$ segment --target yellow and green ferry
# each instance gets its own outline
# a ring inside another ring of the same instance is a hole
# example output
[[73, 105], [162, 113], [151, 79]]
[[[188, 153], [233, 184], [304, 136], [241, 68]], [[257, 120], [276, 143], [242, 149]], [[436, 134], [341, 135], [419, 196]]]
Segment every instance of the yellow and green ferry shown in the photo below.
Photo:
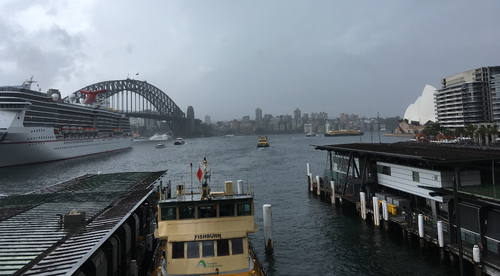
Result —
[[211, 172], [206, 168], [209, 164], [205, 157], [197, 174], [201, 184], [197, 192], [185, 193], [186, 188], [185, 182], [177, 185], [175, 194], [168, 199], [168, 193], [160, 192], [160, 199], [158, 203], [158, 228], [155, 232], [155, 238], [159, 239], [160, 245], [157, 258], [155, 275], [209, 275], [216, 274], [240, 276], [265, 275], [263, 270], [250, 243], [248, 234], [258, 232], [258, 226], [254, 221], [254, 203], [250, 185], [246, 192], [244, 192], [243, 184], [239, 182], [235, 190], [232, 181], [224, 181], [224, 191], [213, 191], [208, 185]]

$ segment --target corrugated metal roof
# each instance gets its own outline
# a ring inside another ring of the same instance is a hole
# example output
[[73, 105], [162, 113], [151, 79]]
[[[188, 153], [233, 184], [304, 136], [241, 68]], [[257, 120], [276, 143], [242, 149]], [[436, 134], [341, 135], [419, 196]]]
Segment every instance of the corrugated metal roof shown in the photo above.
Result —
[[335, 151], [354, 152], [362, 154], [367, 154], [417, 160], [428, 161], [442, 164], [447, 163], [469, 162], [491, 160], [500, 160], [500, 147], [474, 147], [468, 146], [412, 142], [404, 143], [380, 144], [367, 144], [357, 143], [349, 144], [327, 145], [322, 146], [316, 145], [314, 147], [321, 150]]
[[[88, 175], [53, 186], [29, 195], [8, 197], [0, 199], [0, 275], [22, 274], [27, 275], [72, 275], [113, 233], [145, 199], [152, 191], [150, 185], [167, 171], [155, 172], [121, 173], [98, 175]], [[66, 229], [60, 223], [59, 214], [65, 214], [73, 210], [86, 213], [86, 225], [82, 225], [77, 228]]]

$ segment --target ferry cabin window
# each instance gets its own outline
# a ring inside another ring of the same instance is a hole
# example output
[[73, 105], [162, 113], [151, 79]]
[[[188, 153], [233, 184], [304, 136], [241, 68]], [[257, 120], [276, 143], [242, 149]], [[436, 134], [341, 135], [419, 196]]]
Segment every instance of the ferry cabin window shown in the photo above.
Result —
[[230, 203], [232, 204], [220, 204], [219, 207], [219, 217], [234, 216], [235, 212], [235, 207], [234, 203]]
[[232, 255], [243, 254], [243, 239], [241, 238], [233, 238], [235, 239], [231, 239], [232, 249]]
[[202, 257], [214, 257], [215, 255], [214, 245], [214, 241], [202, 241]]
[[251, 203], [239, 203], [237, 206], [237, 215], [240, 216], [251, 215]]
[[198, 206], [198, 218], [213, 218], [217, 217], [217, 209], [215, 204], [211, 205], [202, 205]]
[[196, 241], [197, 242], [187, 242], [187, 258], [198, 258], [200, 257], [200, 253], [199, 246], [200, 243]]
[[217, 256], [226, 256], [230, 255], [229, 250], [229, 240], [225, 239], [221, 240], [217, 240]]
[[180, 259], [184, 258], [184, 243], [182, 242], [173, 242], [172, 245], [172, 258], [175, 259]]
[[419, 172], [412, 171], [412, 175], [413, 181], [418, 182], [419, 182]]
[[174, 207], [162, 207], [161, 210], [161, 220], [175, 220], [177, 219], [176, 214], [176, 208]]
[[183, 205], [179, 206], [179, 218], [182, 219], [190, 219], [195, 218], [195, 206], [193, 205]]

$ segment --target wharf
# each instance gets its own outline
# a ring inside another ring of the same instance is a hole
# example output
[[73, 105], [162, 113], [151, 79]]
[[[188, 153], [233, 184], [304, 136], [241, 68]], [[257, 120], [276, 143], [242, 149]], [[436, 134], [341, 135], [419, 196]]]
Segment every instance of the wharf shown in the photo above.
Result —
[[134, 271], [147, 271], [155, 242], [153, 238], [156, 212], [156, 194], [152, 192], [154, 187], [167, 171], [156, 172], [136, 172], [105, 174], [88, 174], [24, 195], [8, 196], [0, 199], [0, 275], [129, 275]]
[[[327, 163], [322, 177], [316, 175], [315, 182], [308, 163], [307, 170], [309, 190], [319, 196], [323, 195], [334, 203], [353, 204], [360, 213], [362, 218], [372, 220], [376, 226], [382, 225], [387, 229], [402, 229], [404, 239], [410, 242], [418, 241], [422, 247], [440, 250], [442, 260], [446, 257], [453, 265], [457, 264], [462, 274], [464, 269], [476, 275], [500, 275], [500, 193], [495, 192], [500, 174], [500, 147], [496, 144], [484, 145], [401, 142], [389, 144], [342, 144], [315, 146], [316, 150], [325, 150], [327, 154]], [[442, 238], [438, 242], [438, 226]]]
[[[421, 239], [419, 236], [418, 221], [418, 214], [412, 213], [406, 217], [401, 214], [391, 215], [387, 221], [384, 221], [379, 213], [380, 225], [386, 231], [390, 231], [398, 228], [402, 231], [404, 240], [411, 244], [417, 240], [421, 248], [432, 249], [440, 249], [440, 257], [443, 262], [447, 257], [454, 264], [458, 263], [459, 246], [456, 242], [452, 244], [448, 235], [443, 235], [444, 243], [444, 248], [439, 248], [438, 233], [435, 222], [429, 221], [430, 218], [425, 217], [424, 230], [424, 235]], [[500, 269], [500, 255], [493, 252], [482, 252], [481, 264], [476, 264], [478, 270], [482, 270], [487, 275], [499, 275]], [[357, 212], [361, 212], [361, 203], [357, 202], [353, 195], [335, 195], [335, 199], [332, 199], [331, 190], [326, 187], [322, 187], [319, 193], [315, 187], [312, 192], [319, 196], [323, 196], [334, 204], [355, 204]], [[462, 241], [462, 246], [463, 260], [467, 261], [474, 265], [473, 254], [474, 244]], [[369, 208], [373, 202], [367, 202], [366, 212], [368, 220], [374, 221], [374, 213], [373, 208]], [[478, 275], [481, 275], [481, 272], [474, 272]], [[312, 185], [317, 185], [314, 181]], [[446, 228], [450, 228], [448, 224]]]

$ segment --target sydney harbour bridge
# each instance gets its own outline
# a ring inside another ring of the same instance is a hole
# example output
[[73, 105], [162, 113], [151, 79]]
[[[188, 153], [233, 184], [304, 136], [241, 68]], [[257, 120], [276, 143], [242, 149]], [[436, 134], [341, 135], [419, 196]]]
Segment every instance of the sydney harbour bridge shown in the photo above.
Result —
[[78, 103], [83, 103], [88, 98], [96, 98], [97, 104], [124, 113], [127, 117], [134, 118], [141, 118], [159, 121], [166, 122], [173, 133], [178, 136], [180, 135], [185, 136], [190, 134], [194, 129], [194, 113], [190, 107], [187, 115], [182, 111], [168, 95], [156, 87], [144, 81], [136, 80], [128, 78], [124, 80], [113, 80], [96, 83], [82, 88], [62, 100], [66, 102], [74, 101]]

